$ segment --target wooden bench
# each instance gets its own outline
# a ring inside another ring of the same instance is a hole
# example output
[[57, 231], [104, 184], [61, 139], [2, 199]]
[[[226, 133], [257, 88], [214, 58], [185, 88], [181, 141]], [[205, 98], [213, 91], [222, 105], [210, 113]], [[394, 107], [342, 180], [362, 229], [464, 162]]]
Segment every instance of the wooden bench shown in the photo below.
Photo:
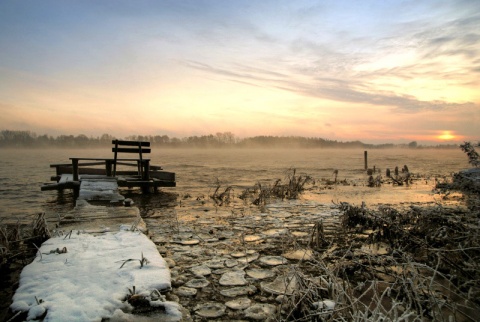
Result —
[[[150, 159], [144, 158], [144, 154], [151, 152], [150, 146], [150, 142], [134, 141], [113, 140], [112, 143], [113, 144], [112, 151], [114, 154], [114, 158], [82, 158], [74, 157], [70, 158], [72, 166], [73, 181], [79, 181], [79, 171], [80, 161], [88, 161], [90, 162], [80, 164], [83, 166], [105, 165], [105, 171], [106, 175], [115, 177], [117, 174], [117, 165], [133, 166], [137, 167], [137, 174], [142, 180], [146, 181], [150, 180], [149, 173], [150, 170], [161, 170], [161, 167], [154, 166], [150, 166]], [[119, 158], [119, 154], [124, 154], [122, 153], [138, 154], [138, 158]], [[57, 166], [57, 173], [59, 168]]]

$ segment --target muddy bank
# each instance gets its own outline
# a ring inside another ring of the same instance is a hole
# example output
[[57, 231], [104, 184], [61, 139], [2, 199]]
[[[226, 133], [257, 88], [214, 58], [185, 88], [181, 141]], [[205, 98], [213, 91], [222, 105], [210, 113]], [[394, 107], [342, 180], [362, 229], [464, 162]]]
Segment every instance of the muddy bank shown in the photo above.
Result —
[[171, 264], [173, 290], [169, 296], [180, 303], [191, 313], [187, 320], [202, 321], [207, 319], [293, 321], [358, 319], [371, 320], [383, 318], [387, 320], [418, 319], [428, 320], [451, 319], [455, 321], [474, 321], [480, 312], [479, 239], [479, 208], [411, 205], [398, 209], [384, 206], [373, 209], [344, 203], [328, 205], [295, 200], [268, 204], [264, 207], [211, 207], [201, 198], [182, 200], [182, 206], [149, 216], [145, 220], [159, 251]]

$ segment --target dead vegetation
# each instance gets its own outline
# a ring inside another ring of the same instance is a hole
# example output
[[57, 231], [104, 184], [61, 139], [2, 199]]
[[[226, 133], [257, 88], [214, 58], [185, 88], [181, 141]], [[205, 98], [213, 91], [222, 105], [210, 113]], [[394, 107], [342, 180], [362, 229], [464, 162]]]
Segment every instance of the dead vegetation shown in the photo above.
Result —
[[[37, 251], [36, 245], [40, 245], [51, 236], [47, 226], [44, 213], [38, 213], [34, 219], [32, 225], [21, 225], [20, 223], [10, 224], [0, 222], [0, 295], [4, 298], [11, 298], [17, 286], [19, 276], [21, 269], [33, 259]], [[9, 309], [10, 301], [3, 301], [0, 305], [0, 321], [6, 319], [10, 314]], [[20, 320], [21, 317], [16, 320], [16, 315], [9, 320], [15, 321]], [[21, 321], [27, 319], [25, 315]]]
[[309, 244], [316, 254], [312, 260], [302, 263], [295, 269], [296, 287], [294, 294], [283, 301], [277, 320], [290, 321], [476, 321], [480, 308], [480, 243], [479, 210], [448, 209], [439, 206], [430, 208], [411, 207], [403, 211], [385, 207], [374, 210], [342, 203], [337, 206], [343, 211], [341, 218], [342, 231], [327, 237], [323, 232], [321, 224], [316, 223]]
[[229, 205], [232, 200], [234, 197], [234, 191], [232, 186], [228, 186], [223, 192], [219, 192], [221, 191], [221, 184], [218, 178], [217, 177], [216, 187], [214, 193], [210, 196], [217, 206]]
[[34, 220], [31, 227], [26, 226], [22, 226], [18, 223], [14, 224], [4, 224], [0, 225], [0, 270], [8, 270], [9, 266], [17, 261], [21, 261], [22, 265], [26, 265], [25, 260], [29, 257], [33, 255], [36, 249], [34, 245], [36, 244], [40, 245], [44, 241], [50, 237], [50, 232], [48, 228], [44, 213], [38, 213]]
[[476, 152], [475, 147], [480, 147], [480, 142], [477, 143], [476, 146], [471, 144], [470, 142], [464, 142], [464, 144], [459, 147], [463, 150], [462, 151], [466, 153], [470, 164], [475, 167], [480, 167], [480, 157], [478, 153]]
[[253, 188], [250, 188], [243, 191], [239, 198], [245, 201], [258, 206], [261, 205], [265, 205], [270, 199], [279, 199], [283, 200], [288, 199], [298, 199], [300, 195], [306, 188], [307, 184], [314, 184], [315, 180], [311, 177], [307, 175], [296, 175], [296, 169], [289, 169], [286, 174], [284, 181], [278, 179], [272, 184], [262, 184], [258, 181]]

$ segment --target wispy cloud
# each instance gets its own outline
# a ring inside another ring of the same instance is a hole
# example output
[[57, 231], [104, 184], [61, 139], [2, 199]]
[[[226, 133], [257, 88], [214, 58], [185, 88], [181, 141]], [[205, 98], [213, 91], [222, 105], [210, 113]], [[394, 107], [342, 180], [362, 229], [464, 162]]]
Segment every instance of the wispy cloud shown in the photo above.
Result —
[[[398, 83], [408, 84], [422, 81], [423, 85], [441, 80], [453, 86], [473, 85], [477, 83], [480, 64], [480, 16], [474, 11], [463, 16], [446, 20], [439, 16], [437, 20], [426, 22], [424, 18], [406, 23], [397, 23], [397, 33], [376, 39], [358, 38], [354, 33], [336, 42], [328, 43], [300, 37], [289, 41], [288, 54], [281, 60], [273, 60], [267, 66], [268, 58], [262, 57], [261, 64], [262, 68], [257, 68], [257, 61], [252, 53], [249, 66], [238, 64], [227, 60], [210, 64], [192, 60], [185, 62], [186, 66], [225, 78], [225, 79], [255, 86], [265, 86], [284, 90], [299, 94], [340, 102], [384, 106], [395, 112], [410, 112], [429, 110], [439, 111], [464, 106], [475, 106], [475, 102], [442, 97], [444, 93], [439, 90], [437, 98], [423, 99], [407, 90], [386, 90], [382, 87], [398, 87]], [[345, 50], [342, 45], [353, 41], [359, 50], [351, 50], [351, 45]], [[386, 61], [383, 65], [376, 62], [382, 59]], [[384, 86], [378, 87], [379, 81]], [[363, 49], [362, 44], [368, 47]]]

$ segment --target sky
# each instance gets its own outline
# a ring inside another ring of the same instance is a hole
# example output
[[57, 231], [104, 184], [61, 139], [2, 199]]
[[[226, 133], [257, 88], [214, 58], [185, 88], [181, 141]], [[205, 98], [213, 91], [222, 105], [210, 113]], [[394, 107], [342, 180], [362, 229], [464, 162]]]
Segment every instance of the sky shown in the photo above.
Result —
[[56, 136], [62, 134], [97, 136], [107, 133], [122, 138], [132, 134], [180, 137], [230, 132], [241, 138], [262, 135], [315, 137], [343, 141], [359, 140], [366, 143], [455, 143], [480, 140], [480, 0], [462, 0], [308, 1], [154, 0], [80, 0], [2, 0], [0, 4], [0, 129], [23, 130]]

